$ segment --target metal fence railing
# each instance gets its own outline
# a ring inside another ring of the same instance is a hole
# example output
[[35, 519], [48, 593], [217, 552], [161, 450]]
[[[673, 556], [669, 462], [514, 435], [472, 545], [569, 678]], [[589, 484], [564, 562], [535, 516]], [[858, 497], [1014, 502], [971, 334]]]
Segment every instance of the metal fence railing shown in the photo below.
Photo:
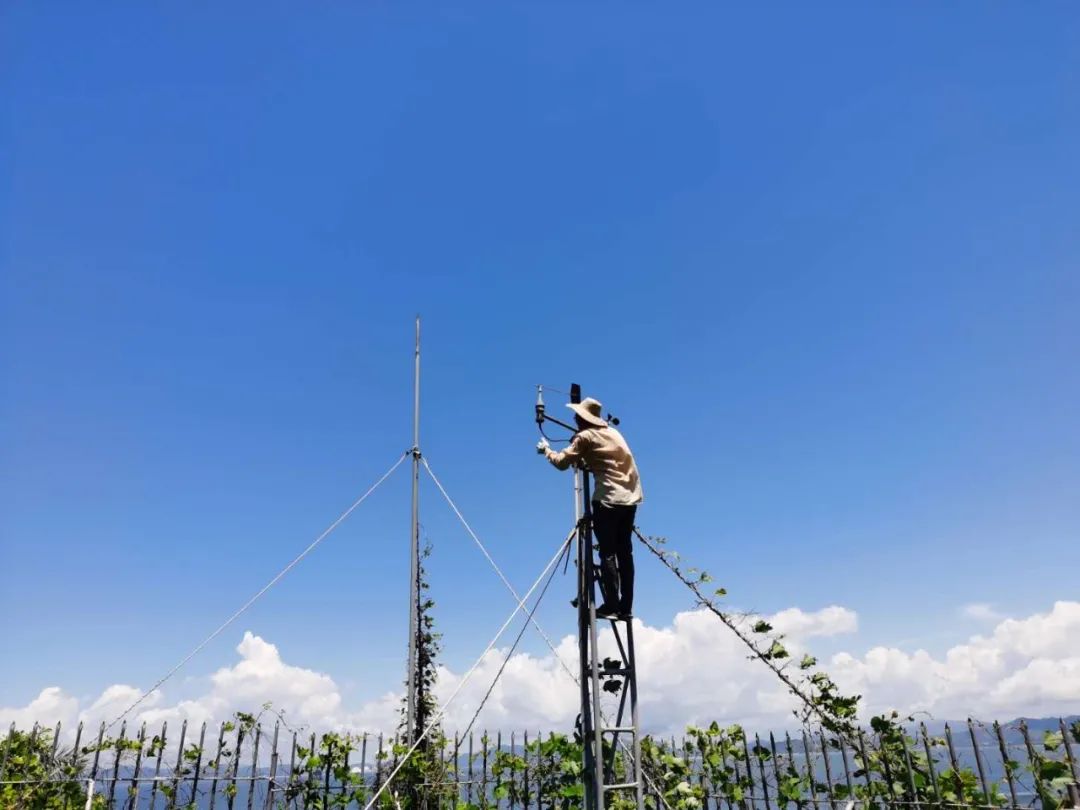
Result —
[[[357, 805], [381, 787], [403, 751], [394, 738], [378, 734], [326, 735], [291, 730], [279, 721], [265, 727], [254, 718], [216, 725], [121, 729], [115, 737], [107, 737], [104, 725], [96, 729], [35, 726], [25, 731], [11, 727], [0, 743], [0, 807], [77, 807], [171, 810], [178, 808], [256, 808]], [[1033, 808], [1047, 810], [1080, 806], [1078, 765], [1080, 722], [1059, 719], [1005, 724], [967, 723], [908, 729], [913, 745], [924, 747], [928, 772], [907, 763], [906, 773], [884, 774], [860, 766], [866, 755], [852, 744], [803, 733], [745, 734], [743, 746], [724, 761], [745, 787], [736, 800], [712, 785], [691, 737], [657, 739], [664, 749], [686, 762], [704, 810], [855, 810], [848, 802], [898, 810], [960, 807]], [[428, 754], [439, 763], [441, 803], [516, 810], [553, 806], [549, 784], [553, 768], [552, 735], [535, 732], [447, 734]], [[510, 777], [518, 789], [496, 791], [496, 785], [507, 780], [505, 769], [495, 772], [501, 754], [513, 754], [516, 770]], [[951, 790], [963, 771], [973, 791]], [[791, 774], [801, 775], [797, 795], [790, 794]], [[915, 791], [915, 780], [930, 781]]]

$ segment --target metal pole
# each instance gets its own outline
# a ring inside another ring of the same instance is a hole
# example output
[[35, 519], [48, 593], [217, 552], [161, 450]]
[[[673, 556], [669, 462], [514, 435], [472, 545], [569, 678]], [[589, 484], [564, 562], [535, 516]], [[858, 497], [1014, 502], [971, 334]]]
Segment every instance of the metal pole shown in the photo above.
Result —
[[412, 449], [413, 467], [410, 539], [410, 571], [409, 634], [407, 684], [407, 738], [410, 745], [416, 740], [416, 723], [418, 680], [416, 669], [418, 658], [417, 642], [419, 627], [419, 532], [418, 513], [419, 481], [421, 456], [419, 448], [420, 402], [420, 319], [417, 315], [415, 327], [413, 445]]
[[574, 517], [575, 525], [579, 525], [582, 515], [582, 471], [575, 466], [573, 478], [574, 504]]
[[[587, 472], [583, 472], [583, 495], [584, 531], [579, 533], [584, 550], [585, 564], [585, 597], [588, 625], [589, 671], [591, 686], [591, 702], [590, 721], [593, 740], [592, 762], [595, 782], [593, 801], [596, 810], [605, 810], [602, 734], [600, 711], [598, 637], [595, 621], [594, 597], [595, 593], [593, 584], [594, 574], [590, 494], [590, 483]], [[585, 735], [584, 742], [588, 748], [588, 735]]]
[[576, 467], [574, 473], [575, 524], [578, 528], [577, 537], [577, 587], [580, 688], [580, 715], [583, 762], [583, 779], [585, 783], [585, 810], [596, 810], [596, 788], [594, 775], [593, 750], [590, 739], [592, 732], [589, 633], [590, 624], [589, 609], [591, 586], [587, 577], [592, 575], [588, 561], [591, 552], [588, 548], [589, 542], [582, 520], [583, 516], [582, 483], [583, 471]]

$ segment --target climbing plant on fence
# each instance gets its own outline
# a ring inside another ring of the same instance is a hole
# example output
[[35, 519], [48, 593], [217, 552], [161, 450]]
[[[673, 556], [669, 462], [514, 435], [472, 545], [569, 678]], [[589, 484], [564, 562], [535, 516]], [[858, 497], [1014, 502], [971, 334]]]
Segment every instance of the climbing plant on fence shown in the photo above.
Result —
[[[1054, 810], [1068, 806], [1068, 786], [1076, 780], [1075, 752], [1080, 744], [1080, 723], [1064, 723], [1035, 737], [1021, 726], [957, 727], [976, 744], [965, 747], [952, 728], [935, 737], [918, 728], [893, 737], [888, 724], [864, 729], [863, 745], [852, 748], [840, 738], [804, 733], [758, 736], [736, 726], [689, 727], [681, 739], [642, 738], [642, 765], [649, 778], [646, 801], [651, 810], [811, 810], [843, 810], [850, 799], [872, 808], [1039, 807]], [[152, 734], [141, 728], [135, 736], [96, 737], [86, 745], [56, 744], [56, 731], [14, 730], [0, 744], [0, 808], [83, 808], [89, 778], [95, 779], [94, 808], [320, 808], [363, 808], [407, 750], [402, 743], [368, 734], [314, 733], [290, 729], [279, 716], [271, 730], [261, 727], [268, 711], [256, 715], [241, 713], [213, 734], [198, 730], [204, 745], [184, 743], [166, 728]], [[429, 808], [526, 810], [533, 807], [577, 810], [582, 804], [581, 742], [568, 734], [520, 735], [514, 745], [482, 734], [477, 741], [437, 738], [423, 755], [406, 763], [410, 778], [380, 794], [378, 810], [411, 809], [410, 783]], [[623, 751], [613, 752], [617, 774], [624, 770]], [[611, 810], [630, 810], [625, 799], [616, 797]]]
[[[754, 745], [759, 761], [773, 759], [775, 787], [782, 799], [798, 802], [796, 796], [819, 793], [822, 787], [830, 799], [856, 799], [870, 806], [923, 805], [1002, 806], [1017, 799], [1014, 781], [1019, 777], [1020, 765], [1006, 756], [1004, 741], [1000, 742], [1009, 797], [998, 782], [988, 781], [972, 729], [976, 769], [959, 765], [948, 725], [944, 737], [931, 738], [921, 725], [921, 735], [908, 734], [903, 725], [915, 721], [894, 711], [870, 718], [870, 735], [857, 722], [860, 695], [846, 696], [813, 656], [806, 654], [796, 664], [785, 645], [783, 636], [763, 617], [738, 614], [723, 609], [718, 602], [729, 594], [726, 588], [716, 586], [709, 572], [684, 565], [680, 554], [668, 548], [666, 538], [648, 537], [637, 531], [638, 539], [691, 591], [697, 604], [714, 614], [747, 648], [751, 658], [767, 667], [800, 703], [794, 714], [804, 729], [804, 742], [810, 734], [820, 736], [827, 769], [829, 749], [842, 751], [845, 746], [854, 751], [855, 771], [840, 785], [821, 785], [809, 767], [801, 775], [795, 768], [788, 744], [788, 759], [783, 776], [776, 766], [776, 751]], [[1036, 750], [1025, 726], [1020, 726], [1028, 756], [1027, 767], [1044, 810], [1055, 810], [1075, 801], [1075, 788], [1080, 778], [1063, 722], [1061, 732], [1046, 732], [1041, 752]], [[704, 738], [699, 730], [690, 730], [707, 762], [728, 746], [724, 736]], [[725, 799], [741, 802], [742, 784], [731, 784], [729, 772], [721, 771], [719, 784], [731, 788]], [[933, 749], [946, 749], [949, 765], [940, 775], [935, 772]], [[1073, 741], [1080, 745], [1080, 721], [1070, 731]], [[743, 731], [735, 725], [727, 733], [728, 737], [740, 737]], [[999, 741], [1002, 731], [995, 725]]]
[[[85, 758], [77, 749], [60, 747], [58, 733], [35, 728], [30, 731], [12, 729], [0, 743], [0, 808], [29, 807], [45, 810], [57, 810], [74, 805], [85, 807], [86, 796], [85, 785], [78, 780], [85, 769]], [[106, 807], [104, 797], [99, 797], [91, 804], [95, 810]]]

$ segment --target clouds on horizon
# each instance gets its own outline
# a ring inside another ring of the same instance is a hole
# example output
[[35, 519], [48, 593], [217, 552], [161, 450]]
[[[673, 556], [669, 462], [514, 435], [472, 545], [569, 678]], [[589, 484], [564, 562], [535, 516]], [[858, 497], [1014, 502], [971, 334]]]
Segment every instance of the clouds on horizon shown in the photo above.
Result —
[[[988, 635], [976, 635], [936, 658], [922, 649], [909, 653], [894, 647], [875, 646], [860, 656], [842, 651], [821, 663], [845, 692], [863, 694], [863, 716], [894, 709], [946, 718], [973, 716], [988, 718], [1074, 713], [1080, 705], [1080, 601], [1059, 601], [1046, 613], [999, 621]], [[668, 626], [654, 627], [635, 620], [641, 717], [647, 731], [675, 733], [687, 724], [719, 720], [762, 729], [791, 725], [793, 698], [759, 662], [748, 660], [745, 646], [705, 610], [679, 612]], [[129, 716], [129, 723], [216, 723], [239, 711], [255, 711], [268, 702], [292, 724], [315, 729], [390, 731], [397, 726], [401, 694], [390, 692], [352, 709], [344, 704], [339, 687], [331, 675], [285, 661], [276, 645], [248, 630], [236, 648], [239, 660], [212, 673], [205, 693], [171, 703], [161, 690], [150, 695]], [[565, 729], [571, 726], [578, 711], [578, 691], [555, 655], [514, 654], [478, 719], [478, 729]], [[142, 694], [136, 686], [114, 684], [86, 706], [58, 686], [48, 686], [24, 707], [0, 707], [0, 726], [86, 722], [91, 727], [114, 718]], [[854, 633], [858, 616], [846, 607], [830, 606], [814, 612], [792, 607], [766, 618], [787, 636], [786, 644], [796, 659], [809, 649], [808, 640]], [[505, 648], [488, 652], [449, 709], [444, 724], [447, 729], [461, 729], [468, 723], [506, 657]], [[436, 691], [440, 704], [460, 685], [463, 674], [441, 667]], [[576, 671], [577, 644], [572, 635], [557, 643], [558, 656], [570, 671]], [[601, 654], [614, 655], [614, 640], [608, 632], [601, 640]]]

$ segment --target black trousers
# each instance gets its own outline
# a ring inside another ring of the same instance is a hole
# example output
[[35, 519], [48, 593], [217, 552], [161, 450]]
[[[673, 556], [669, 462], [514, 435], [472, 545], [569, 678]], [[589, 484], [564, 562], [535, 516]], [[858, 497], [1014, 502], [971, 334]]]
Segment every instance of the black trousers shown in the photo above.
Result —
[[630, 613], [632, 609], [634, 589], [634, 565], [632, 551], [632, 536], [637, 506], [607, 506], [593, 501], [592, 506], [593, 528], [598, 543], [600, 558], [600, 585], [605, 606], [617, 608], [624, 613]]

